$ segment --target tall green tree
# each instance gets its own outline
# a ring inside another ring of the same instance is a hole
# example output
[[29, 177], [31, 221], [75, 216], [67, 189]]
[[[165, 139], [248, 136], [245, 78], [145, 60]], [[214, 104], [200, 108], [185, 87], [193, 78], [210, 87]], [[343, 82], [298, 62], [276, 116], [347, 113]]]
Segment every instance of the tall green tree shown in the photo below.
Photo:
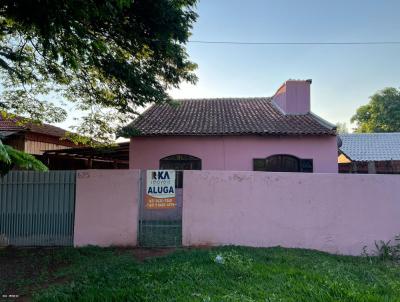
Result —
[[364, 132], [400, 132], [400, 90], [395, 88], [385, 88], [371, 96], [369, 103], [358, 108], [355, 115], [351, 118], [351, 122], [356, 122], [355, 132], [363, 133]]
[[348, 134], [349, 132], [347, 125], [345, 122], [337, 122], [336, 125], [336, 132], [339, 134]]
[[[189, 38], [192, 27], [197, 17], [195, 10], [196, 0], [65, 0], [61, 1], [47, 0], [5, 0], [0, 2], [0, 75], [4, 92], [0, 106], [2, 111], [26, 116], [32, 119], [47, 122], [60, 122], [66, 118], [68, 109], [73, 112], [77, 122], [75, 131], [98, 142], [106, 142], [112, 140], [118, 127], [136, 116], [138, 106], [171, 101], [166, 91], [172, 87], [178, 87], [182, 81], [195, 82], [197, 79], [194, 71], [197, 65], [189, 60], [185, 45]], [[53, 101], [62, 97], [64, 103]], [[82, 135], [74, 138], [82, 139]]]

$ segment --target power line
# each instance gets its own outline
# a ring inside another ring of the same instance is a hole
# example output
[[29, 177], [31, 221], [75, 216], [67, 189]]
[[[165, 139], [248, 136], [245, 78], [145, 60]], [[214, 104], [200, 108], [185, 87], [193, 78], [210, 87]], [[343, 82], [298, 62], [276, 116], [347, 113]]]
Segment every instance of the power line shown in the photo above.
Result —
[[197, 40], [189, 40], [188, 43], [205, 44], [218, 44], [241, 45], [400, 45], [400, 41], [374, 41], [352, 42], [260, 42], [238, 41], [219, 41]]

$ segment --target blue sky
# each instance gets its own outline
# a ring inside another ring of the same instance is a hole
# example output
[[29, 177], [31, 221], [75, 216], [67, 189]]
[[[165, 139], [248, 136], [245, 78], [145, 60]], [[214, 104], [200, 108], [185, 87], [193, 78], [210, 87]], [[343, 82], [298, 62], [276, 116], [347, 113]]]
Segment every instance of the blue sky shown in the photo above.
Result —
[[[191, 59], [199, 65], [197, 72], [199, 80], [196, 86], [185, 84], [170, 93], [174, 98], [271, 96], [285, 79], [312, 79], [312, 110], [324, 118], [334, 123], [338, 121], [349, 123], [350, 117], [354, 114], [357, 107], [368, 102], [368, 97], [378, 90], [389, 86], [400, 87], [400, 46], [376, 45], [369, 46], [355, 45], [264, 45], [260, 46], [232, 45], [216, 45], [188, 44], [188, 51]], [[345, 1], [311, 0], [298, 1], [294, 0], [201, 0], [196, 8], [200, 18], [194, 26], [192, 40], [231, 41], [300, 42], [390, 41], [400, 41], [400, 0], [349, 0]]]

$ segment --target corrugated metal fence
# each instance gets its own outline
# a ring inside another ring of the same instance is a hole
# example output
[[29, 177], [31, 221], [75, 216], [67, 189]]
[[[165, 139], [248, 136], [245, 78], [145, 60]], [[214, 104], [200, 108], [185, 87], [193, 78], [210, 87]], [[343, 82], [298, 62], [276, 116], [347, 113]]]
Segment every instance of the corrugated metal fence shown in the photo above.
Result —
[[5, 176], [0, 178], [0, 240], [4, 241], [8, 244], [18, 246], [64, 246], [73, 245], [74, 208], [75, 206], [75, 171], [54, 171], [44, 172], [22, 171], [11, 171]]

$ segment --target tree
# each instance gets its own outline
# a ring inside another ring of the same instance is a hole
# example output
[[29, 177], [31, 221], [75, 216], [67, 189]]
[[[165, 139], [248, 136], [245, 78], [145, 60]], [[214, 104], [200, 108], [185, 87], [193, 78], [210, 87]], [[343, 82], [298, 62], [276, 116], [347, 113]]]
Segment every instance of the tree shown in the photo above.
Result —
[[16, 150], [8, 145], [4, 145], [0, 136], [0, 176], [5, 174], [15, 166], [24, 169], [34, 170], [41, 171], [47, 171], [47, 167], [33, 156], [29, 154]]
[[371, 96], [369, 103], [358, 108], [355, 115], [351, 118], [351, 122], [355, 122], [358, 124], [354, 131], [359, 133], [368, 132], [400, 132], [400, 90], [393, 88], [385, 88]]
[[[81, 116], [75, 114], [79, 124], [73, 130], [85, 136], [77, 136], [73, 139], [92, 138], [84, 143], [107, 142], [113, 139], [117, 128], [137, 115], [137, 107], [152, 103], [171, 102], [166, 90], [172, 87], [178, 87], [183, 80], [194, 83], [197, 79], [193, 71], [197, 66], [189, 60], [185, 47], [197, 15], [194, 11], [196, 0], [108, 0], [103, 1], [87, 0], [68, 0], [62, 1], [44, 0], [5, 0], [0, 3], [0, 74], [4, 91], [0, 105], [2, 111], [26, 116], [32, 119], [47, 122], [59, 122], [65, 119], [67, 114], [66, 108], [72, 107], [74, 112], [81, 111]], [[50, 101], [56, 97], [62, 97], [65, 103]]]
[[345, 122], [337, 122], [336, 125], [336, 130], [338, 134], [348, 134], [349, 132], [347, 125]]

